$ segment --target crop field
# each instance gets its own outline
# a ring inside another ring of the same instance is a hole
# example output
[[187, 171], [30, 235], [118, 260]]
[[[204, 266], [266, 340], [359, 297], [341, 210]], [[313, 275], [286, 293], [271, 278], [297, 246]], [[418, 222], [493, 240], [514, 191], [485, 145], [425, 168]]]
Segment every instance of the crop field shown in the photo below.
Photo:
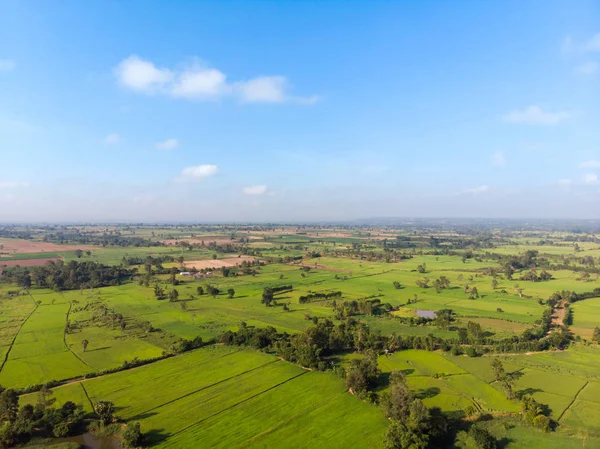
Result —
[[69, 349], [65, 343], [64, 331], [69, 305], [62, 297], [53, 293], [48, 293], [37, 295], [33, 295], [33, 299], [39, 302], [39, 306], [23, 322], [11, 348], [6, 361], [0, 373], [0, 384], [16, 387], [24, 387], [58, 379], [66, 379], [78, 376], [91, 371], [90, 367], [76, 357]]
[[[69, 398], [82, 403], [89, 410], [88, 396], [93, 402], [100, 400], [111, 400], [115, 405], [118, 413], [123, 419], [140, 421], [151, 443], [155, 447], [246, 447], [310, 447], [325, 441], [328, 447], [344, 447], [368, 433], [367, 444], [377, 444], [382, 440], [387, 422], [374, 406], [360, 402], [347, 393], [341, 380], [325, 373], [314, 373], [265, 354], [222, 347], [208, 347], [187, 354], [123, 372], [71, 384], [53, 389], [54, 396], [60, 404]], [[23, 403], [35, 403], [38, 394], [30, 394], [23, 397]], [[300, 442], [299, 429], [305, 431]]]
[[398, 352], [390, 356], [383, 356], [379, 358], [379, 364], [384, 374], [397, 370], [403, 372], [407, 377], [407, 384], [416, 395], [422, 397], [426, 405], [440, 407], [443, 411], [464, 417], [468, 409], [473, 407], [491, 412], [514, 412], [518, 410], [518, 405], [511, 401], [507, 400], [504, 394], [494, 388], [487, 382], [471, 374], [463, 368], [437, 353], [415, 350], [408, 350]]
[[[509, 279], [502, 274], [500, 262], [484, 257], [460, 257], [467, 252], [462, 248], [454, 254], [422, 254], [430, 237], [384, 231], [379, 237], [360, 231], [319, 229], [306, 232], [290, 228], [232, 234], [198, 229], [164, 228], [120, 230], [122, 236], [172, 241], [178, 245], [161, 246], [61, 245], [5, 254], [0, 263], [44, 263], [49, 256], [77, 262], [91, 262], [136, 269], [133, 279], [102, 287], [67, 290], [0, 284], [0, 386], [22, 388], [51, 381], [63, 381], [54, 390], [57, 406], [69, 400], [82, 404], [89, 414], [97, 400], [114, 402], [119, 418], [128, 422], [139, 421], [152, 447], [349, 447], [360, 441], [360, 447], [380, 447], [388, 423], [379, 408], [349, 395], [344, 381], [328, 373], [312, 372], [268, 354], [238, 347], [211, 345], [178, 355], [173, 349], [180, 339], [216, 339], [225, 331], [236, 331], [242, 322], [257, 328], [271, 327], [290, 334], [302, 332], [324, 317], [339, 323], [336, 307], [343, 303], [371, 301], [386, 306], [385, 311], [351, 316], [377, 334], [427, 338], [432, 335], [456, 344], [459, 329], [477, 323], [487, 338], [518, 339], [525, 330], [538, 328], [548, 299], [556, 291], [590, 292], [599, 286], [596, 275], [583, 280], [579, 271], [551, 268], [552, 279], [540, 283], [521, 280], [524, 270]], [[505, 390], [495, 380], [491, 363], [497, 356], [508, 373], [514, 373], [515, 395], [530, 395], [550, 408], [550, 417], [560, 424], [554, 435], [557, 447], [600, 447], [600, 349], [589, 341], [600, 320], [600, 299], [594, 297], [572, 303], [573, 319], [568, 331], [583, 338], [567, 350], [509, 354], [486, 354], [482, 357], [454, 356], [448, 352], [408, 349], [377, 357], [382, 382], [375, 390], [378, 394], [386, 392], [391, 371], [403, 371], [409, 390], [428, 407], [438, 407], [451, 419], [463, 419], [486, 413], [495, 418], [487, 425], [496, 438], [512, 439], [507, 447], [542, 447], [550, 441], [544, 432], [513, 422], [520, 410], [519, 400], [509, 400]], [[519, 256], [532, 249], [549, 258], [573, 257], [573, 245], [537, 245], [518, 238], [492, 248], [489, 254]], [[394, 241], [397, 234], [415, 246], [403, 253], [407, 257], [383, 261], [382, 238]], [[434, 312], [450, 308], [453, 313], [450, 325], [419, 319], [417, 311]], [[147, 270], [144, 260], [167, 255], [161, 271], [151, 273], [149, 282], [142, 282]], [[600, 255], [598, 243], [581, 242], [577, 256]], [[261, 303], [266, 289], [292, 286], [274, 294], [270, 308]], [[359, 353], [347, 353], [330, 358], [347, 368]], [[178, 273], [183, 267], [210, 270], [195, 277]], [[243, 245], [247, 252], [221, 252], [219, 245]], [[261, 262], [248, 272], [234, 266], [243, 260]], [[127, 362], [163, 358], [149, 364], [130, 369]], [[443, 275], [450, 285], [438, 290], [431, 285]], [[36, 393], [21, 396], [22, 403], [36, 403]], [[87, 379], [83, 376], [106, 370], [119, 371]], [[155, 286], [163, 287], [166, 299], [156, 299]], [[369, 253], [352, 253], [363, 244], [370, 248]], [[222, 266], [229, 266], [234, 275], [225, 277]], [[89, 248], [91, 253], [74, 253], [77, 247]], [[183, 240], [195, 245], [189, 249], [178, 246]], [[178, 293], [175, 301], [167, 298], [174, 289]], [[208, 295], [209, 286], [216, 287], [220, 292]], [[584, 267], [578, 259], [571, 259], [573, 266]], [[475, 286], [479, 294], [474, 297], [468, 293]], [[334, 299], [317, 296], [335, 292]], [[430, 287], [416, 285], [427, 278]], [[96, 233], [117, 232], [119, 227]], [[213, 242], [209, 248], [200, 241]]]

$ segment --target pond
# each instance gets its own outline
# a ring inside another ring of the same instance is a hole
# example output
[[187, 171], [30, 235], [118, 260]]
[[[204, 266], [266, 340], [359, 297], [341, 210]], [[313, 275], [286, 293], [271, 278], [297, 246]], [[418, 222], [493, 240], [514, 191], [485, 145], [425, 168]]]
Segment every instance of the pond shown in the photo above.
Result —
[[[59, 444], [65, 444], [69, 443], [78, 444], [80, 448], [85, 449], [121, 449], [122, 447], [121, 440], [114, 436], [95, 436], [89, 433], [65, 438], [56, 439], [52, 441], [52, 443]], [[47, 446], [51, 448], [54, 444]]]
[[431, 310], [416, 310], [416, 315], [419, 317], [431, 319], [435, 319], [436, 317], [435, 312]]

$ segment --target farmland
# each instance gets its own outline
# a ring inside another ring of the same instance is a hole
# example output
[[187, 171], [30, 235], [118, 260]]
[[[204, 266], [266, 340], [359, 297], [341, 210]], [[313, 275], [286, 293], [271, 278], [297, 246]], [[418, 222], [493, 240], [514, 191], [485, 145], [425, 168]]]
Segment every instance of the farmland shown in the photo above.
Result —
[[[22, 390], [21, 404], [35, 403], [40, 386], [50, 382], [58, 405], [74, 400], [91, 417], [98, 401], [112, 402], [122, 423], [139, 422], [151, 447], [347, 447], [361, 440], [361, 447], [381, 447], [388, 424], [383, 410], [386, 396], [394, 390], [393, 373], [402, 372], [409, 396], [430, 408], [439, 408], [455, 431], [456, 447], [472, 447], [467, 428], [477, 425], [499, 440], [511, 440], [507, 447], [545, 447], [553, 437], [558, 447], [600, 447], [600, 350], [594, 332], [600, 320], [598, 271], [600, 245], [591, 234], [575, 248], [568, 232], [543, 233], [547, 245], [518, 231], [489, 231], [490, 240], [464, 233], [431, 230], [276, 227], [102, 227], [88, 226], [60, 231], [60, 243], [42, 241], [58, 238], [56, 231], [40, 230], [29, 240], [4, 238], [3, 270], [0, 286], [0, 386]], [[530, 397], [547, 407], [547, 416], [556, 426], [551, 436], [520, 419], [522, 397]], [[354, 390], [342, 379], [373, 352], [380, 375], [366, 391]], [[321, 354], [311, 358], [295, 347], [315, 332], [330, 333]], [[496, 359], [511, 379], [509, 394], [494, 369]], [[342, 348], [328, 347], [337, 331], [351, 334]], [[27, 261], [43, 264], [34, 269]], [[92, 274], [102, 268], [103, 278]], [[35, 272], [46, 268], [42, 278]], [[542, 280], [542, 270], [551, 274]]]

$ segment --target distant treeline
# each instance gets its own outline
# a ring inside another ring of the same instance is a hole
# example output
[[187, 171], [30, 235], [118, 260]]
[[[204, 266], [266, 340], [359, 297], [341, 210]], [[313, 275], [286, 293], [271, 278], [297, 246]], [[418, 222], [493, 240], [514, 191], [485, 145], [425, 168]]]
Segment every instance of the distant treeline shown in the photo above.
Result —
[[106, 246], [135, 247], [149, 247], [164, 246], [158, 241], [152, 241], [145, 238], [134, 236], [123, 236], [117, 232], [111, 233], [95, 234], [81, 233], [73, 231], [69, 232], [58, 231], [60, 232], [46, 233], [42, 241], [63, 244], [74, 244], [72, 243]]
[[134, 274], [134, 270], [130, 270], [119, 266], [108, 266], [92, 261], [86, 261], [82, 262], [72, 261], [66, 263], [62, 261], [50, 261], [44, 266], [21, 270], [17, 269], [9, 269], [4, 271], [3, 278], [9, 282], [13, 282], [21, 287], [29, 288], [33, 285], [42, 288], [48, 288], [59, 291], [86, 288], [94, 288], [118, 285], [127, 280]]

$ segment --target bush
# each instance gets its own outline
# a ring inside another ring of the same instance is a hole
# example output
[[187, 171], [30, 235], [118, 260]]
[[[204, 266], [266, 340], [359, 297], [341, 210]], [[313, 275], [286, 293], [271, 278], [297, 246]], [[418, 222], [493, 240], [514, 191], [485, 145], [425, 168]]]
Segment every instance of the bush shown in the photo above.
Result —
[[465, 352], [467, 356], [471, 357], [475, 357], [479, 356], [479, 354], [475, 347], [471, 346], [470, 346], [466, 348]]

